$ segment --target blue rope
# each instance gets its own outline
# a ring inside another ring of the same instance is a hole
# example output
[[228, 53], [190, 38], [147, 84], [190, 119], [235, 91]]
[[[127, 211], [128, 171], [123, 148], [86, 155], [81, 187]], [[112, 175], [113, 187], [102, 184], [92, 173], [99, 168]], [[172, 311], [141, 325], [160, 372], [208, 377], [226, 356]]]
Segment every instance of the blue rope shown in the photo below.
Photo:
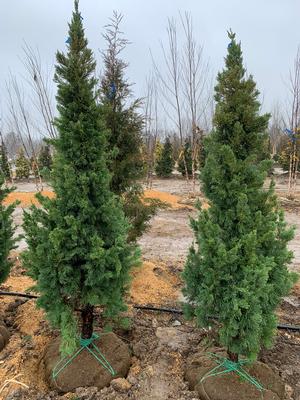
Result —
[[87, 339], [80, 338], [80, 348], [77, 350], [70, 356], [63, 357], [56, 365], [53, 369], [52, 374], [52, 379], [55, 380], [60, 373], [85, 349], [101, 364], [103, 368], [107, 370], [112, 376], [117, 375], [113, 368], [105, 357], [104, 355], [94, 343], [93, 344], [94, 340], [98, 339], [100, 336], [93, 332], [91, 338]]
[[256, 387], [260, 391], [265, 390], [263, 386], [253, 377], [244, 370], [242, 366], [249, 363], [249, 360], [241, 360], [237, 362], [234, 362], [214, 353], [207, 353], [211, 359], [217, 363], [218, 365], [209, 371], [201, 378], [200, 382], [202, 382], [206, 379], [210, 377], [221, 375], [232, 372], [236, 373], [238, 375]]

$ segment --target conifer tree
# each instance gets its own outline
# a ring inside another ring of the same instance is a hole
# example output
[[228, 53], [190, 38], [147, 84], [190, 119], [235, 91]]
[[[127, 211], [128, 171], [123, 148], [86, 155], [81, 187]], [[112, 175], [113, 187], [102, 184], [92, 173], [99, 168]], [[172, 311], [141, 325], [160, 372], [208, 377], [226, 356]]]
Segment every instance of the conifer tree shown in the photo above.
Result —
[[43, 178], [48, 178], [50, 177], [50, 173], [52, 169], [52, 164], [53, 162], [49, 144], [45, 144], [47, 145], [42, 146], [40, 151], [39, 153], [38, 160], [39, 170]]
[[227, 347], [229, 359], [237, 361], [239, 355], [255, 358], [262, 345], [269, 347], [276, 327], [276, 318], [274, 312], [282, 297], [287, 294], [292, 285], [294, 276], [286, 269], [293, 255], [287, 248], [287, 244], [293, 235], [293, 231], [287, 227], [277, 201], [272, 182], [268, 189], [263, 188], [266, 176], [271, 164], [271, 160], [260, 160], [260, 151], [265, 138], [269, 115], [260, 115], [259, 93], [251, 75], [247, 77], [243, 62], [240, 44], [236, 41], [234, 33], [229, 32], [230, 42], [224, 68], [218, 75], [215, 91], [216, 106], [214, 120], [215, 129], [210, 136], [207, 149], [208, 153], [205, 165], [201, 172], [202, 188], [211, 205], [207, 211], [200, 208], [198, 219], [192, 222], [196, 244], [190, 250], [183, 275], [186, 285], [184, 292], [187, 297], [195, 306], [194, 312], [200, 325], [205, 326], [212, 323], [208, 316], [218, 315], [220, 343]]
[[52, 184], [56, 197], [52, 199], [38, 195], [43, 208], [32, 207], [31, 212], [25, 214], [24, 227], [29, 248], [24, 255], [24, 263], [30, 276], [37, 281], [36, 289], [41, 295], [38, 301], [39, 306], [43, 308], [52, 324], [60, 328], [62, 339], [62, 351], [71, 353], [79, 342], [77, 340], [79, 321], [75, 310], [80, 310], [81, 328], [81, 337], [86, 340], [92, 337], [93, 330], [94, 306], [99, 305], [103, 311], [103, 317], [115, 317], [125, 308], [124, 297], [129, 281], [129, 270], [137, 260], [137, 249], [127, 243], [128, 224], [118, 200], [110, 190], [110, 176], [107, 165], [107, 135], [96, 101], [95, 63], [84, 32], [81, 15], [78, 9], [78, 0], [75, 0], [75, 9], [69, 28], [69, 36], [66, 54], [58, 51], [55, 80], [58, 86], [57, 97], [59, 115], [55, 122], [59, 137], [51, 142], [56, 150], [52, 173]]
[[25, 178], [28, 179], [30, 174], [30, 163], [28, 159], [25, 156], [23, 148], [21, 148], [18, 153], [17, 155], [16, 164], [16, 177], [17, 179], [21, 179]]
[[39, 166], [37, 162], [35, 157], [33, 155], [30, 159], [30, 166], [31, 174], [37, 179], [39, 176]]
[[171, 176], [174, 166], [173, 149], [172, 144], [169, 137], [167, 137], [163, 146], [162, 153], [161, 151], [161, 156], [157, 161], [155, 169], [157, 176], [166, 178]]
[[8, 276], [12, 265], [12, 263], [8, 258], [10, 251], [15, 248], [15, 244], [16, 240], [13, 236], [15, 231], [13, 224], [12, 214], [15, 208], [16, 203], [11, 204], [7, 206], [4, 205], [4, 201], [7, 196], [13, 189], [3, 187], [5, 179], [4, 180], [4, 175], [0, 172], [0, 284], [4, 282]]
[[198, 150], [199, 148], [197, 160], [198, 162], [198, 168], [201, 169], [204, 167], [205, 163], [206, 155], [205, 138], [202, 132], [199, 138], [198, 145]]
[[[191, 142], [190, 138], [189, 138], [185, 140], [185, 144], [183, 149], [182, 149], [179, 160], [178, 167], [179, 172], [181, 172], [182, 176], [186, 176], [186, 171], [185, 167], [184, 160], [185, 159], [187, 171], [189, 176], [192, 175], [192, 153]], [[197, 166], [194, 167], [197, 168]]]
[[155, 145], [154, 153], [155, 163], [157, 163], [157, 161], [161, 159], [161, 157], [163, 149], [163, 145], [160, 140], [161, 139], [157, 138]]
[[52, 165], [52, 157], [50, 149], [50, 145], [46, 144], [47, 145], [42, 146], [39, 154], [38, 161], [40, 170], [44, 169], [45, 168], [49, 171], [51, 171]]
[[120, 58], [120, 54], [130, 42], [123, 37], [120, 27], [123, 16], [115, 12], [110, 24], [106, 26], [106, 32], [103, 36], [107, 44], [107, 49], [103, 52], [104, 70], [101, 81], [100, 94], [100, 103], [102, 115], [109, 131], [108, 140], [112, 154], [110, 168], [112, 175], [111, 188], [114, 193], [121, 197], [124, 211], [131, 225], [128, 240], [135, 241], [147, 227], [148, 222], [155, 213], [157, 208], [156, 202], [151, 199], [143, 199], [143, 193], [142, 186], [138, 181], [144, 176], [145, 170], [142, 150], [143, 142], [142, 137], [143, 117], [139, 111], [141, 104], [141, 99], [133, 99], [132, 85], [127, 80], [125, 75], [128, 64]]
[[11, 178], [11, 169], [9, 164], [7, 150], [5, 145], [2, 141], [1, 147], [0, 162], [0, 170], [6, 180], [10, 180]]

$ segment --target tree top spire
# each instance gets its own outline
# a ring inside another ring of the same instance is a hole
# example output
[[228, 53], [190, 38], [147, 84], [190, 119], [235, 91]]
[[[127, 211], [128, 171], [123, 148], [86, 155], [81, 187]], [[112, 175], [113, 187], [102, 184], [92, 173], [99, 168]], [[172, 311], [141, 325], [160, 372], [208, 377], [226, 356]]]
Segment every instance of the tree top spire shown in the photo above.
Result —
[[231, 41], [235, 40], [236, 34], [236, 33], [232, 31], [231, 27], [227, 32], [228, 36], [231, 40]]

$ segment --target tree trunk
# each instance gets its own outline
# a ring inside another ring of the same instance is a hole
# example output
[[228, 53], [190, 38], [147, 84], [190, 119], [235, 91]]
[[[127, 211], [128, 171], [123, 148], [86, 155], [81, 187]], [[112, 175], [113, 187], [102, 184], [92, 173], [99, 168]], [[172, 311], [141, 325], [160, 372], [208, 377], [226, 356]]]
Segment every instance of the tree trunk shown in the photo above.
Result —
[[93, 312], [94, 307], [88, 304], [83, 308], [81, 312], [82, 326], [81, 335], [82, 339], [90, 339], [93, 333], [93, 321], [94, 317]]
[[237, 353], [233, 353], [228, 350], [227, 352], [229, 360], [236, 363], [238, 362], [238, 355]]

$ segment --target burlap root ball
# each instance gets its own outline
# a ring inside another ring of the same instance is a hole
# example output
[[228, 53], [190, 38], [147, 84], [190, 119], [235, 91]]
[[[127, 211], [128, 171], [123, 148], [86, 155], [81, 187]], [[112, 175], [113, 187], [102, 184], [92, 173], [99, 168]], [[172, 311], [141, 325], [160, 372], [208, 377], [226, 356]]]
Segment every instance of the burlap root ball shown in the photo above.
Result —
[[111, 380], [120, 377], [126, 377], [131, 363], [131, 359], [128, 346], [118, 337], [113, 333], [108, 333], [100, 336], [100, 338], [94, 341], [95, 345], [99, 348], [116, 373], [114, 376], [109, 372], [85, 349], [53, 380], [52, 371], [61, 359], [61, 355], [59, 350], [60, 344], [60, 337], [53, 341], [45, 350], [44, 356], [41, 365], [44, 371], [45, 379], [51, 388], [56, 389], [64, 393], [72, 391], [79, 387], [97, 387], [100, 389], [110, 384]]

